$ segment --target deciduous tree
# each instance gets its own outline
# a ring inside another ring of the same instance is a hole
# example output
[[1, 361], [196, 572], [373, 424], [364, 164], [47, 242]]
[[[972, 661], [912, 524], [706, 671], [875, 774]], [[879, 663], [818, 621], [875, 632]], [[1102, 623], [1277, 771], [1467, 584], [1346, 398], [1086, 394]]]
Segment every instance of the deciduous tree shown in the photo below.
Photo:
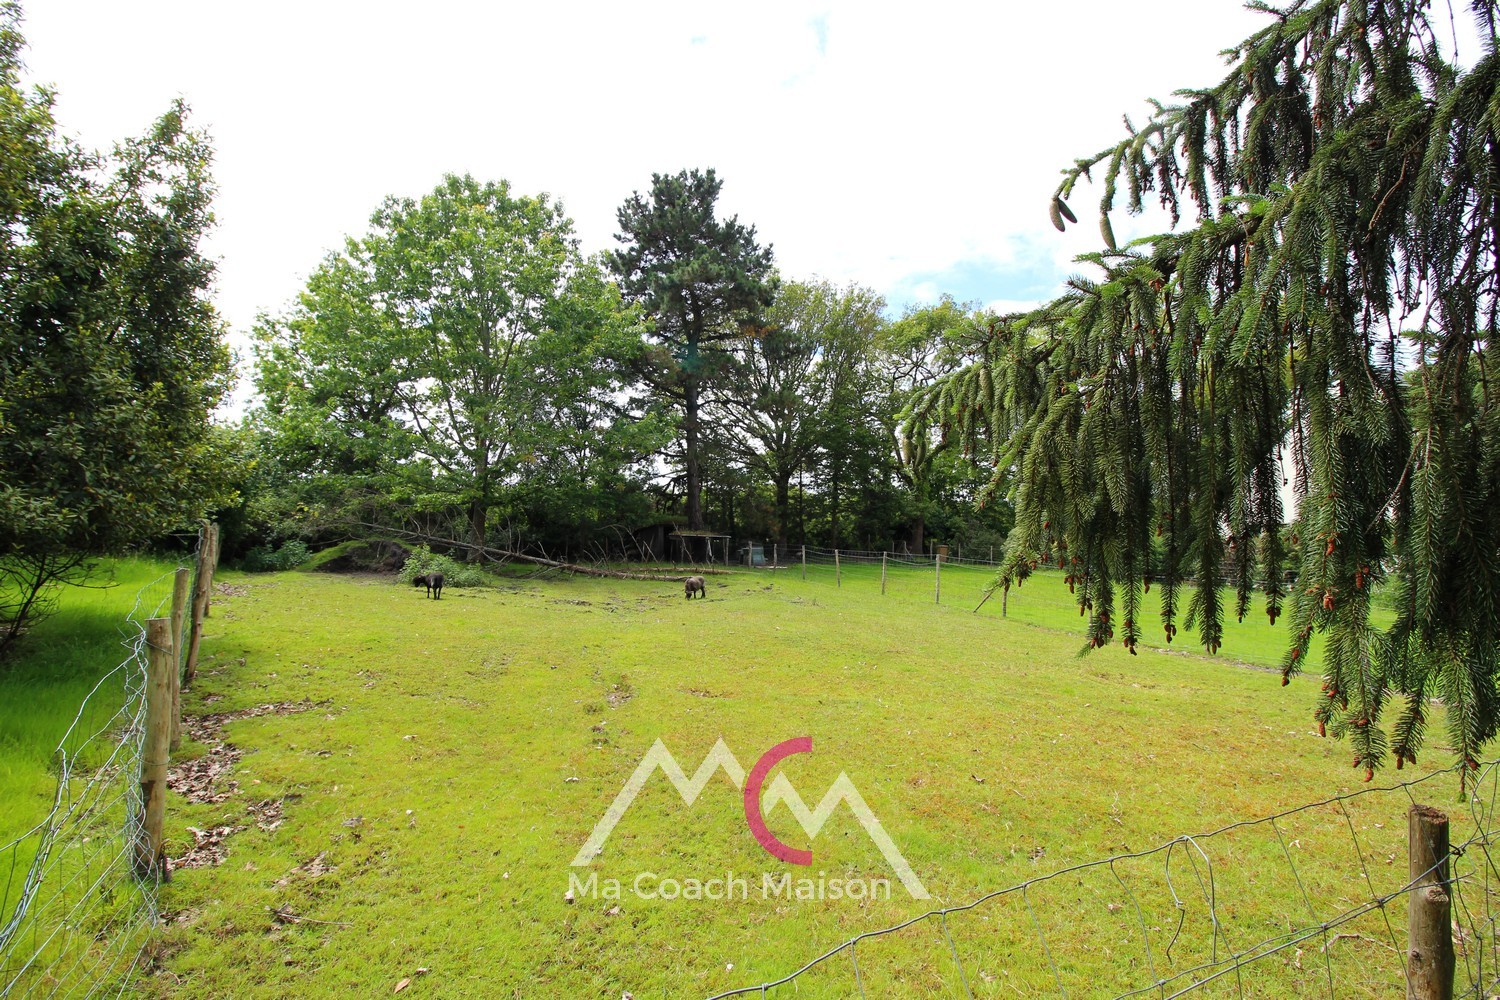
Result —
[[640, 349], [640, 326], [596, 265], [582, 258], [568, 217], [549, 197], [517, 195], [508, 184], [451, 175], [421, 199], [391, 197], [373, 214], [369, 232], [324, 261], [296, 306], [282, 316], [263, 319], [258, 331], [258, 375], [266, 421], [283, 446], [307, 456], [310, 471], [378, 483], [405, 503], [424, 509], [461, 508], [476, 555], [485, 540], [493, 511], [513, 485], [555, 463], [603, 461], [613, 470], [658, 445], [661, 422], [653, 418], [625, 420], [625, 364]]
[[232, 363], [209, 295], [214, 269], [199, 244], [212, 223], [209, 142], [187, 126], [185, 105], [176, 102], [142, 138], [122, 143], [108, 156], [89, 153], [57, 134], [50, 91], [22, 89], [18, 8], [0, 7], [0, 649], [12, 641], [47, 608], [55, 583], [74, 577], [92, 555], [140, 543], [192, 522], [223, 498], [210, 441], [210, 415], [228, 391]]
[[826, 281], [781, 282], [763, 327], [735, 344], [732, 374], [715, 394], [714, 405], [723, 435], [739, 462], [773, 488], [776, 538], [786, 548], [790, 523], [790, 484], [797, 473], [809, 470], [821, 459], [832, 459], [847, 479], [849, 437], [871, 421], [868, 408], [859, 406], [881, 319], [882, 300], [874, 292], [855, 286], [840, 288]]

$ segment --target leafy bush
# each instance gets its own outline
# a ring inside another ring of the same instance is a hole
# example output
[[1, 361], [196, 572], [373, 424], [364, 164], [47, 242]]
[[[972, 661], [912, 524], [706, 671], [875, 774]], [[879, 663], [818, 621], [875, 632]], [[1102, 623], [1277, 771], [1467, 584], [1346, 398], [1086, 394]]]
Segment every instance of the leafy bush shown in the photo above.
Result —
[[283, 543], [280, 548], [273, 550], [269, 545], [261, 545], [250, 549], [241, 561], [241, 568], [248, 572], [268, 572], [290, 570], [307, 560], [309, 553], [307, 545], [299, 539], [292, 539]]
[[414, 550], [397, 577], [399, 582], [409, 585], [416, 576], [436, 572], [443, 573], [446, 587], [473, 587], [490, 585], [491, 580], [480, 566], [458, 562], [449, 557], [431, 552], [427, 545], [420, 545]]

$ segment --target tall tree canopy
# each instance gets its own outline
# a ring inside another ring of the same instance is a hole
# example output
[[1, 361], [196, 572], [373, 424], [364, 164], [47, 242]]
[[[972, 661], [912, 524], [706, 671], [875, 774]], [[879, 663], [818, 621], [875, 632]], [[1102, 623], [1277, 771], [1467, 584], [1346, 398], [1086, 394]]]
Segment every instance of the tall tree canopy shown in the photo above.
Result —
[[121, 143], [110, 157], [86, 152], [58, 134], [50, 92], [22, 89], [18, 7], [0, 6], [0, 649], [14, 639], [46, 608], [53, 584], [71, 577], [91, 555], [137, 544], [193, 522], [220, 499], [208, 417], [227, 393], [232, 362], [208, 294], [215, 269], [198, 245], [212, 223], [209, 143], [203, 135], [187, 127], [185, 106], [176, 102], [141, 139]]
[[[1495, 0], [1471, 3], [1487, 42], [1479, 60], [1466, 71], [1443, 49], [1450, 9], [1417, 0], [1301, 0], [1267, 12], [1271, 23], [1230, 51], [1230, 71], [1215, 88], [1186, 92], [1112, 146], [1067, 168], [1051, 209], [1059, 229], [1074, 217], [1065, 200], [1084, 178], [1102, 182], [1101, 225], [1106, 251], [1085, 258], [1099, 274], [1073, 279], [1062, 298], [994, 326], [981, 361], [948, 380], [912, 409], [912, 430], [934, 423], [1013, 470], [1017, 521], [1001, 583], [1007, 586], [1043, 562], [1065, 568], [1089, 617], [1090, 645], [1121, 639], [1133, 651], [1143, 628], [1142, 591], [1159, 580], [1166, 637], [1184, 614], [1210, 651], [1222, 642], [1221, 578], [1233, 577], [1235, 614], [1246, 614], [1257, 586], [1273, 621], [1285, 610], [1292, 626], [1282, 676], [1299, 671], [1314, 640], [1325, 642], [1325, 685], [1314, 714], [1321, 729], [1349, 739], [1366, 778], [1389, 756], [1415, 762], [1432, 697], [1445, 703], [1450, 742], [1471, 763], [1500, 727], [1500, 392], [1495, 331], [1500, 230], [1500, 55], [1495, 51]], [[1154, 195], [1173, 217], [1174, 232], [1117, 249], [1109, 218], [1122, 192], [1132, 213]], [[1377, 628], [1370, 614], [1377, 587], [1394, 598], [1395, 624]], [[1283, 545], [1283, 481], [1295, 487], [1295, 525]], [[1389, 736], [1379, 722], [1390, 699], [1401, 703]]]
[[632, 459], [659, 446], [662, 423], [653, 419], [622, 419], [625, 365], [640, 348], [641, 328], [597, 266], [581, 257], [569, 218], [546, 196], [517, 196], [506, 182], [481, 183], [470, 177], [450, 176], [422, 199], [390, 198], [373, 215], [369, 232], [323, 262], [294, 309], [260, 323], [257, 382], [264, 397], [264, 418], [280, 448], [301, 452], [304, 468], [379, 487], [420, 509], [462, 508], [475, 553], [484, 544], [493, 511], [521, 479], [549, 482], [548, 464], [564, 463], [570, 483], [606, 487]]
[[923, 552], [928, 518], [938, 509], [935, 498], [943, 472], [952, 470], [953, 464], [949, 448], [953, 440], [926, 427], [903, 434], [898, 430], [898, 412], [914, 399], [928, 392], [931, 386], [963, 367], [972, 348], [975, 330], [984, 327], [985, 316], [945, 295], [938, 303], [923, 307], [909, 307], [901, 318], [881, 332], [881, 349], [888, 362], [885, 369], [887, 392], [895, 407], [885, 424], [897, 475], [906, 489], [911, 515], [910, 547]]
[[742, 338], [775, 296], [771, 248], [757, 245], [754, 228], [741, 225], [736, 216], [720, 221], [714, 212], [722, 183], [711, 169], [683, 171], [673, 175], [654, 174], [648, 197], [635, 192], [617, 211], [622, 248], [609, 255], [609, 262], [628, 301], [641, 304], [654, 325], [653, 336], [660, 349], [648, 371], [654, 390], [682, 414], [683, 460], [689, 528], [704, 527], [701, 491], [700, 449], [704, 392], [729, 366], [728, 346]]
[[791, 522], [791, 485], [793, 478], [833, 454], [840, 473], [849, 462], [841, 447], [849, 436], [870, 425], [869, 413], [854, 406], [866, 369], [872, 365], [876, 332], [881, 328], [883, 300], [873, 292], [855, 285], [841, 289], [825, 281], [780, 282], [763, 327], [733, 346], [733, 369], [713, 398], [728, 449], [742, 465], [773, 488], [775, 538], [786, 548]]

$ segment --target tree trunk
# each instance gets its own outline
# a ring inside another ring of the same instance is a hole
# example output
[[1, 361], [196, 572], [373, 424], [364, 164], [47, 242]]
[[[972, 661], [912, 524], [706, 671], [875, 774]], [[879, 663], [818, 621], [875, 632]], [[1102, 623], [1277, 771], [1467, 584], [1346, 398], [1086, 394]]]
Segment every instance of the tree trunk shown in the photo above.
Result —
[[925, 515], [918, 514], [912, 530], [912, 546], [918, 554], [924, 553], [925, 537]]
[[788, 546], [788, 532], [787, 528], [790, 515], [790, 507], [789, 488], [790, 472], [777, 478], [775, 482], [776, 536], [777, 543], [785, 550]]
[[686, 511], [689, 530], [703, 530], [704, 522], [701, 501], [701, 476], [699, 466], [699, 386], [696, 378], [689, 378], [684, 387], [684, 410], [686, 501]]
[[807, 541], [806, 529], [805, 490], [805, 476], [799, 472], [799, 544], [805, 549]]
[[469, 516], [471, 539], [471, 548], [466, 559], [471, 563], [478, 563], [483, 559], [482, 551], [486, 543], [486, 530], [489, 490], [489, 447], [488, 440], [476, 442], [474, 481], [476, 491], [475, 498], [471, 503], [468, 511]]
[[469, 515], [471, 539], [471, 547], [467, 557], [467, 562], [476, 563], [482, 560], [482, 553], [485, 543], [485, 527], [487, 519], [487, 506], [483, 500], [477, 499], [470, 504]]
[[840, 520], [840, 477], [837, 471], [833, 475], [830, 482], [830, 515], [832, 543], [835, 548], [841, 547]]

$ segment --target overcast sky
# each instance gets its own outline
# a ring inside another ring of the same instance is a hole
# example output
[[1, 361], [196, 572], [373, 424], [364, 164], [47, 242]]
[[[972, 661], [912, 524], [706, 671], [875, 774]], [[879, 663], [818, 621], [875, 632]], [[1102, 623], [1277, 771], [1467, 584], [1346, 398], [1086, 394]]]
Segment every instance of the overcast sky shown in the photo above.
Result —
[[1076, 253], [1097, 248], [1096, 190], [1072, 199], [1083, 225], [1062, 237], [1048, 224], [1047, 205], [1061, 167], [1116, 140], [1125, 111], [1144, 119], [1144, 99], [1218, 81], [1225, 70], [1219, 52], [1265, 22], [1232, 0], [1070, 0], [1058, 3], [816, 3], [320, 2], [211, 3], [204, 0], [31, 0], [26, 12], [29, 78], [56, 87], [62, 127], [94, 148], [143, 131], [175, 95], [185, 97], [216, 148], [218, 228], [208, 249], [220, 262], [218, 305], [233, 328], [243, 333], [259, 311], [282, 309], [323, 255], [362, 228], [386, 194], [421, 195], [447, 171], [509, 181], [521, 192], [548, 192], [562, 200], [588, 253], [613, 247], [616, 207], [657, 172], [713, 166], [725, 182], [720, 206], [756, 227], [784, 275], [860, 282], [885, 295], [894, 308], [946, 293], [986, 304], [1032, 304], [1056, 293]]

